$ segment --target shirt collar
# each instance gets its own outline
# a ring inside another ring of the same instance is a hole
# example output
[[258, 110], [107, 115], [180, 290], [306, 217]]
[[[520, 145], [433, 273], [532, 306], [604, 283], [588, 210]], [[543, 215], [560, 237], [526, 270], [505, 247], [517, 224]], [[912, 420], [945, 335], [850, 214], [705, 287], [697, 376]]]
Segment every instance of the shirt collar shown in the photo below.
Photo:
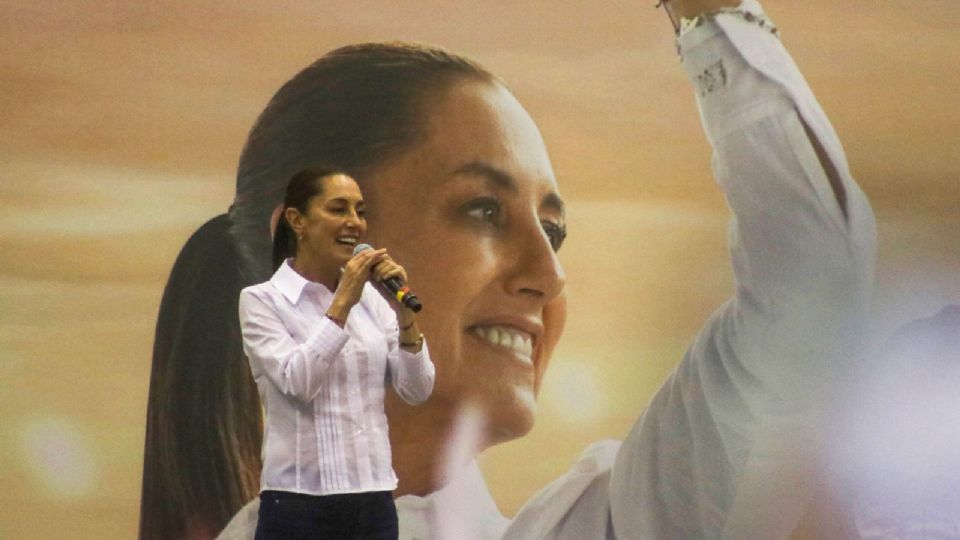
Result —
[[290, 265], [292, 259], [288, 258], [281, 264], [272, 277], [270, 281], [291, 303], [297, 304], [303, 292], [309, 281], [295, 271]]

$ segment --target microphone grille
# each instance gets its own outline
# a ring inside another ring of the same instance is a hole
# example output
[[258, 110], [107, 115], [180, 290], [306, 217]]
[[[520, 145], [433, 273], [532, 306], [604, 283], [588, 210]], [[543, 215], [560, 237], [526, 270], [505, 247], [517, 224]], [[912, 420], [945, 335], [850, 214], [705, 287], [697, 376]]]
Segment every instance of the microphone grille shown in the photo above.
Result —
[[366, 251], [375, 249], [370, 245], [365, 243], [361, 243], [357, 245], [356, 245], [353, 251], [353, 255], [355, 256], [360, 253]]

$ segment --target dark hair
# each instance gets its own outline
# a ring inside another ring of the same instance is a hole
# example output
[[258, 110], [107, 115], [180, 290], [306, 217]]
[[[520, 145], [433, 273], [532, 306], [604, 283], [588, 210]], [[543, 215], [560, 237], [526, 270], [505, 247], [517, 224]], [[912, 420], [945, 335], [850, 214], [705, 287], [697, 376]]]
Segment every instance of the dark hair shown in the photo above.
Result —
[[[288, 178], [316, 162], [344, 172], [362, 185], [373, 168], [387, 162], [423, 139], [423, 109], [437, 94], [457, 80], [498, 81], [494, 76], [472, 61], [434, 47], [400, 43], [375, 43], [349, 46], [334, 50], [304, 69], [278, 90], [252, 128], [240, 158], [237, 179], [236, 198], [229, 212], [234, 223], [231, 231], [242, 259], [242, 272], [253, 283], [269, 278], [270, 258], [269, 220], [274, 208], [280, 203]], [[371, 190], [364, 190], [368, 207], [376, 203]]]
[[307, 213], [309, 200], [314, 197], [323, 194], [323, 180], [333, 175], [342, 173], [331, 168], [312, 166], [298, 172], [291, 178], [287, 185], [281, 213], [274, 234], [272, 252], [272, 264], [274, 272], [282, 264], [285, 259], [295, 255], [297, 246], [294, 232], [287, 221], [283, 213], [287, 208], [295, 208], [301, 213]]
[[[474, 62], [435, 47], [398, 43], [376, 43], [342, 47], [320, 58], [278, 89], [250, 131], [239, 161], [235, 199], [227, 216], [219, 216], [199, 229], [180, 253], [165, 291], [157, 324], [148, 408], [140, 529], [140, 539], [175, 539], [199, 532], [215, 535], [241, 506], [258, 494], [262, 416], [257, 389], [242, 351], [237, 312], [238, 293], [244, 287], [270, 278], [272, 247], [269, 229], [272, 212], [281, 201], [286, 183], [296, 172], [318, 162], [344, 172], [362, 184], [367, 174], [417, 143], [423, 136], [423, 110], [433, 96], [460, 80], [501, 82]], [[368, 208], [375, 192], [366, 190]]]
[[248, 369], [242, 349], [238, 317], [238, 294], [241, 287], [236, 251], [227, 234], [229, 219], [223, 214], [204, 224], [186, 243], [176, 261], [163, 294], [156, 328], [147, 414], [139, 538], [176, 539], [196, 535], [197, 530], [215, 533], [258, 491], [262, 426], [258, 393]]

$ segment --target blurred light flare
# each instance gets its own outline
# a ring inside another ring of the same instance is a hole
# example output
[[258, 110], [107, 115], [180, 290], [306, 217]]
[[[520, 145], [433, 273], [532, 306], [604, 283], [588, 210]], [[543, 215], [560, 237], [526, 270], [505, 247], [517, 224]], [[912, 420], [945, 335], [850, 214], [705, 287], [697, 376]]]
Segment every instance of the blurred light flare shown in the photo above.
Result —
[[467, 404], [459, 413], [449, 441], [446, 445], [442, 473], [448, 484], [444, 490], [446, 496], [439, 498], [436, 509], [434, 529], [437, 540], [467, 540], [473, 538], [483, 529], [481, 522], [484, 516], [479, 515], [480, 501], [474, 501], [467, 486], [456, 480], [462, 478], [481, 445], [485, 420], [483, 413], [476, 405]]
[[551, 409], [551, 413], [566, 422], [574, 424], [591, 424], [601, 421], [608, 412], [607, 394], [596, 367], [590, 364], [575, 360], [560, 360], [554, 362], [543, 388], [543, 404]]
[[79, 429], [75, 421], [54, 416], [45, 416], [26, 420], [20, 431], [20, 442], [21, 460], [32, 480], [52, 496], [66, 498], [82, 498], [91, 496], [94, 492], [100, 476], [99, 466], [95, 458], [94, 446], [90, 438]]
[[835, 419], [834, 437], [829, 444], [828, 467], [851, 502], [858, 530], [864, 538], [960, 538], [960, 365], [960, 350], [953, 351], [921, 340], [909, 341], [907, 352], [897, 348], [878, 351], [879, 362], [867, 363], [846, 401], [847, 406]]

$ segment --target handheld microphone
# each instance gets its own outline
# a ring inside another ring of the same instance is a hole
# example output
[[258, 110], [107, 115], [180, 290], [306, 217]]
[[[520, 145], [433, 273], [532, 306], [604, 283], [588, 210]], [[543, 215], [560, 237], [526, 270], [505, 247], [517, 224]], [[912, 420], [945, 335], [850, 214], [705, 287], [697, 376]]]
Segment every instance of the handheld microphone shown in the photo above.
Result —
[[[395, 297], [403, 306], [415, 313], [421, 311], [422, 305], [416, 295], [412, 293], [408, 287], [397, 277], [389, 277], [381, 282]], [[362, 243], [356, 246], [353, 251], [354, 256], [362, 252], [374, 249], [370, 244]]]

